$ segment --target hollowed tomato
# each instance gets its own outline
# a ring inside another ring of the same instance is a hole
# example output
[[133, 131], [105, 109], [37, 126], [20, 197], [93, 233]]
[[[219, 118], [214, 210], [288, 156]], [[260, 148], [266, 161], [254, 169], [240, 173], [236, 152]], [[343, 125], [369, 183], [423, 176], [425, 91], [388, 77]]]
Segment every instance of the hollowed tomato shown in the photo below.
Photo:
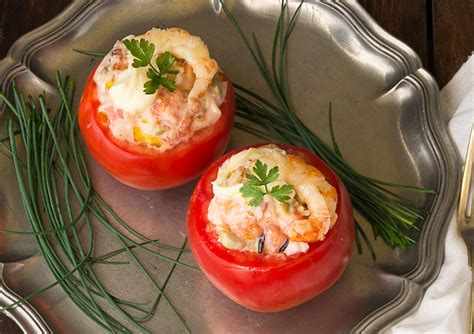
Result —
[[208, 213], [209, 204], [213, 197], [212, 182], [216, 179], [219, 167], [231, 156], [247, 148], [261, 146], [255, 145], [236, 150], [222, 157], [211, 166], [198, 182], [190, 201], [187, 222], [188, 236], [194, 256], [198, 264], [212, 284], [225, 295], [237, 303], [252, 310], [267, 312], [283, 311], [305, 302], [323, 292], [335, 283], [342, 274], [349, 262], [354, 242], [354, 233], [353, 214], [348, 193], [344, 185], [336, 174], [318, 157], [306, 150], [293, 146], [277, 144], [288, 153], [299, 156], [322, 172], [329, 183], [336, 188], [338, 196], [336, 212], [338, 216], [335, 226], [327, 233], [323, 241], [311, 243], [307, 252], [288, 256], [280, 254], [276, 255], [267, 255], [228, 249], [218, 242], [216, 232], [209, 228]]
[[115, 138], [109, 129], [101, 119], [98, 110], [99, 104], [96, 85], [93, 79], [95, 71], [93, 71], [87, 81], [79, 106], [79, 126], [86, 144], [94, 159], [114, 177], [125, 184], [139, 189], [152, 190], [171, 188], [181, 185], [197, 177], [218, 157], [223, 153], [230, 139], [235, 107], [235, 98], [232, 85], [228, 79], [226, 98], [220, 108], [222, 115], [216, 123], [195, 133], [190, 139], [175, 146], [167, 151], [159, 152], [144, 145], [136, 144]]

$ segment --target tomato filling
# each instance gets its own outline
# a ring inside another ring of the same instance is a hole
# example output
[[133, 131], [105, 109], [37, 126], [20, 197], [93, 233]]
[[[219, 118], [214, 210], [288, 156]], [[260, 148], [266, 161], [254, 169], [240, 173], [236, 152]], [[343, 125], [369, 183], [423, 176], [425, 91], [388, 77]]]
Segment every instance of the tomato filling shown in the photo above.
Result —
[[[224, 101], [227, 90], [227, 84], [215, 60], [210, 58], [207, 46], [199, 37], [193, 36], [181, 29], [173, 28], [169, 29], [153, 29], [140, 36], [128, 36], [123, 40], [117, 41], [112, 49], [104, 58], [94, 75], [94, 81], [97, 86], [97, 94], [100, 105], [98, 109], [98, 120], [107, 127], [116, 139], [134, 144], [144, 145], [159, 152], [166, 151], [183, 142], [187, 141], [198, 131], [216, 123], [221, 116], [220, 106]], [[150, 59], [150, 66], [136, 67], [135, 56], [123, 41], [141, 40], [141, 38], [153, 44], [154, 50]], [[163, 77], [169, 85], [164, 85], [151, 92], [144, 91], [151, 78], [149, 73], [152, 68], [156, 69], [155, 73], [159, 73], [159, 57], [168, 52], [172, 57], [172, 65], [168, 68], [169, 74]]]
[[306, 252], [312, 242], [321, 241], [336, 222], [337, 190], [327, 182], [323, 174], [315, 167], [306, 163], [301, 157], [289, 154], [275, 145], [267, 145], [256, 148], [251, 148], [240, 152], [226, 160], [219, 169], [216, 180], [212, 183], [214, 196], [209, 205], [208, 211], [209, 229], [217, 233], [219, 242], [225, 247], [229, 249], [267, 254], [284, 254], [289, 255]]

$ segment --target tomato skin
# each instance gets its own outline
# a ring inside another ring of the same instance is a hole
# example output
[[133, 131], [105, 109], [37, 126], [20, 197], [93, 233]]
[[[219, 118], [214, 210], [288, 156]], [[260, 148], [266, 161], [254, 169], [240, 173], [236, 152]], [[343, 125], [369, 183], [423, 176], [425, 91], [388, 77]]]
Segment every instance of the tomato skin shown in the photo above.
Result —
[[353, 214], [348, 192], [339, 177], [321, 160], [313, 154], [301, 148], [287, 145], [277, 144], [288, 153], [302, 157], [305, 161], [319, 169], [325, 176], [327, 181], [336, 188], [338, 195], [337, 211], [338, 219], [334, 227], [326, 234], [326, 238], [322, 241], [311, 244], [307, 253], [288, 256], [264, 256], [255, 253], [230, 250], [218, 243], [216, 233], [205, 228], [211, 223], [207, 220], [208, 207], [213, 195], [211, 182], [215, 180], [219, 168], [227, 158], [250, 147], [257, 147], [265, 144], [259, 144], [238, 149], [222, 157], [214, 163], [202, 177], [198, 183], [191, 198], [188, 213], [187, 225], [189, 242], [196, 261], [207, 277], [223, 294], [244, 307], [261, 312], [276, 312], [289, 309], [305, 302], [323, 292], [336, 282], [348, 265], [353, 250], [354, 236]]
[[223, 153], [230, 139], [235, 109], [235, 97], [231, 82], [226, 78], [228, 85], [226, 96], [224, 101], [220, 108], [222, 115], [216, 123], [195, 133], [188, 141], [181, 143], [166, 152], [158, 152], [143, 145], [129, 143], [114, 137], [107, 126], [101, 122], [98, 113], [99, 101], [98, 101], [96, 84], [93, 79], [95, 69], [88, 78], [79, 106], [79, 112], [78, 116], [79, 126], [87, 146], [94, 159], [115, 178], [123, 183], [135, 188], [146, 190], [154, 190], [172, 188], [183, 184], [197, 177], [218, 157]]

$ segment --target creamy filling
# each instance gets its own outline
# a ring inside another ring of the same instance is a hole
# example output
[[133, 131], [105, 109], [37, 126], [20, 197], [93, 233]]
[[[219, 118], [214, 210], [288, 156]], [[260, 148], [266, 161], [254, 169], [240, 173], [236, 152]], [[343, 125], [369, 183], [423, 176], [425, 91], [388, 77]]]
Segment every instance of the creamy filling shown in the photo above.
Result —
[[[209, 82], [202, 92], [194, 96], [190, 96], [197, 82], [193, 67], [188, 62], [176, 56], [177, 61], [173, 68], [180, 71], [175, 78], [176, 90], [171, 92], [162, 87], [155, 94], [145, 94], [143, 90], [144, 84], [149, 80], [146, 75], [147, 67], [136, 68], [132, 67], [133, 57], [121, 41], [117, 41], [112, 49], [103, 60], [99, 66], [94, 76], [100, 105], [98, 111], [100, 120], [105, 121], [113, 136], [119, 139], [133, 143], [145, 145], [159, 151], [166, 151], [180, 143], [188, 140], [198, 131], [216, 123], [221, 116], [221, 112], [219, 108], [224, 101], [227, 90], [227, 82], [221, 79], [221, 75], [213, 70], [203, 74], [210, 76]], [[171, 37], [178, 36], [177, 41], [184, 36], [184, 45], [179, 48], [186, 48], [186, 43], [193, 43], [194, 49], [198, 38], [180, 29], [172, 29], [166, 30], [154, 29], [152, 34], [148, 33], [137, 38], [149, 38], [152, 43], [157, 41], [149, 36], [163, 36], [160, 40], [166, 37], [167, 48], [172, 49], [168, 44], [174, 43]], [[215, 62], [211, 59], [205, 57], [208, 52], [204, 43], [199, 38], [199, 60], [193, 62], [204, 61]], [[187, 52], [186, 56], [188, 60], [192, 59], [194, 50], [190, 47], [193, 52]], [[156, 47], [154, 58], [164, 50]], [[136, 37], [128, 35], [127, 40]]]
[[[337, 191], [327, 182], [321, 172], [314, 167], [305, 163], [300, 157], [289, 155], [283, 150], [273, 145], [267, 145], [257, 148], [252, 148], [242, 151], [226, 160], [219, 169], [216, 180], [212, 183], [214, 196], [210, 203], [208, 210], [208, 218], [211, 223], [209, 227], [217, 233], [219, 242], [228, 249], [268, 254], [282, 253], [288, 255], [306, 252], [309, 248], [310, 243], [322, 240], [336, 222]], [[282, 202], [269, 194], [265, 194], [257, 205], [250, 205], [250, 198], [244, 196], [241, 189], [249, 180], [248, 175], [255, 175], [254, 169], [258, 160], [267, 167], [267, 171], [278, 166], [279, 177], [265, 186], [257, 187], [263, 192], [277, 186], [289, 185], [293, 189], [288, 194], [288, 199]]]

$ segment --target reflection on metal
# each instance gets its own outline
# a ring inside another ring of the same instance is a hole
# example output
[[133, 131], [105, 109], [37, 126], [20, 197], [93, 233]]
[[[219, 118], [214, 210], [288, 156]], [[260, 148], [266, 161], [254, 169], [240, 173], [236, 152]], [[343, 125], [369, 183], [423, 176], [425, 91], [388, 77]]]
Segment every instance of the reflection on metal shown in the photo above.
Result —
[[[332, 101], [336, 137], [343, 155], [356, 170], [368, 176], [435, 189], [439, 196], [427, 196], [405, 192], [399, 193], [417, 201], [431, 214], [422, 227], [417, 244], [405, 251], [393, 250], [379, 241], [375, 242], [378, 259], [374, 263], [368, 254], [354, 254], [348, 269], [332, 288], [300, 307], [277, 314], [265, 314], [248, 311], [224, 297], [200, 274], [181, 268], [175, 269], [165, 291], [192, 331], [197, 333], [274, 332], [312, 332], [317, 327], [326, 332], [380, 331], [407, 314], [418, 305], [427, 287], [437, 275], [442, 263], [444, 241], [448, 220], [454, 209], [456, 190], [460, 180], [459, 161], [442, 119], [438, 103], [438, 87], [412, 50], [383, 31], [356, 2], [306, 1], [289, 44], [288, 61], [288, 79], [295, 109], [306, 125], [329, 142], [327, 106]], [[18, 88], [34, 95], [48, 91], [57, 69], [77, 80], [76, 104], [89, 71], [97, 64], [97, 60], [73, 52], [72, 48], [106, 52], [118, 38], [145, 31], [154, 26], [182, 27], [201, 37], [208, 44], [212, 56], [233, 80], [267, 97], [268, 93], [254, 64], [234, 29], [223, 13], [216, 13], [216, 1], [200, 0], [139, 1], [139, 6], [126, 1], [96, 1], [78, 0], [53, 21], [18, 40], [7, 58], [0, 63], [0, 82], [3, 90], [16, 78]], [[147, 237], [180, 246], [186, 230], [185, 224], [187, 205], [194, 183], [168, 191], [141, 192], [119, 184], [90, 160], [93, 182], [98, 190], [126, 221]], [[270, 49], [280, 6], [279, 1], [227, 0], [228, 6], [247, 33], [255, 32], [265, 51]], [[61, 324], [73, 332], [95, 332], [99, 329], [57, 288], [39, 295], [37, 309], [45, 315], [52, 329], [59, 332]], [[120, 298], [152, 304], [156, 290], [145, 281], [134, 265], [94, 265], [94, 270]], [[0, 207], [0, 222], [8, 229], [27, 230], [10, 160], [0, 154], [0, 198], [4, 198], [6, 205]], [[52, 277], [40, 257], [30, 260], [16, 280], [15, 290], [21, 294], [39, 289], [51, 283]], [[166, 303], [161, 303], [157, 315], [144, 325], [163, 333], [174, 333], [180, 326]], [[9, 255], [32, 256], [35, 239], [7, 236], [3, 242]], [[159, 280], [164, 281], [172, 266], [151, 256], [137, 252]], [[98, 255], [117, 249], [114, 238], [97, 224], [95, 231]], [[233, 134], [230, 148], [246, 145], [260, 140], [236, 130]], [[5, 136], [5, 117], [0, 113], [0, 139]], [[191, 262], [192, 256], [186, 252], [181, 260]], [[289, 0], [290, 8], [294, 8], [299, 2]]]
[[[4, 311], [3, 311], [9, 318], [13, 320], [18, 327], [25, 333], [32, 334], [43, 334], [52, 333], [44, 321], [34, 308], [27, 302], [23, 302], [18, 305]], [[4, 263], [0, 263], [0, 313], [2, 309], [21, 300], [21, 298], [7, 286], [3, 278]]]
[[222, 11], [222, 6], [220, 0], [211, 0], [212, 5], [214, 9], [217, 12], [215, 13], [220, 13], [221, 9]]

